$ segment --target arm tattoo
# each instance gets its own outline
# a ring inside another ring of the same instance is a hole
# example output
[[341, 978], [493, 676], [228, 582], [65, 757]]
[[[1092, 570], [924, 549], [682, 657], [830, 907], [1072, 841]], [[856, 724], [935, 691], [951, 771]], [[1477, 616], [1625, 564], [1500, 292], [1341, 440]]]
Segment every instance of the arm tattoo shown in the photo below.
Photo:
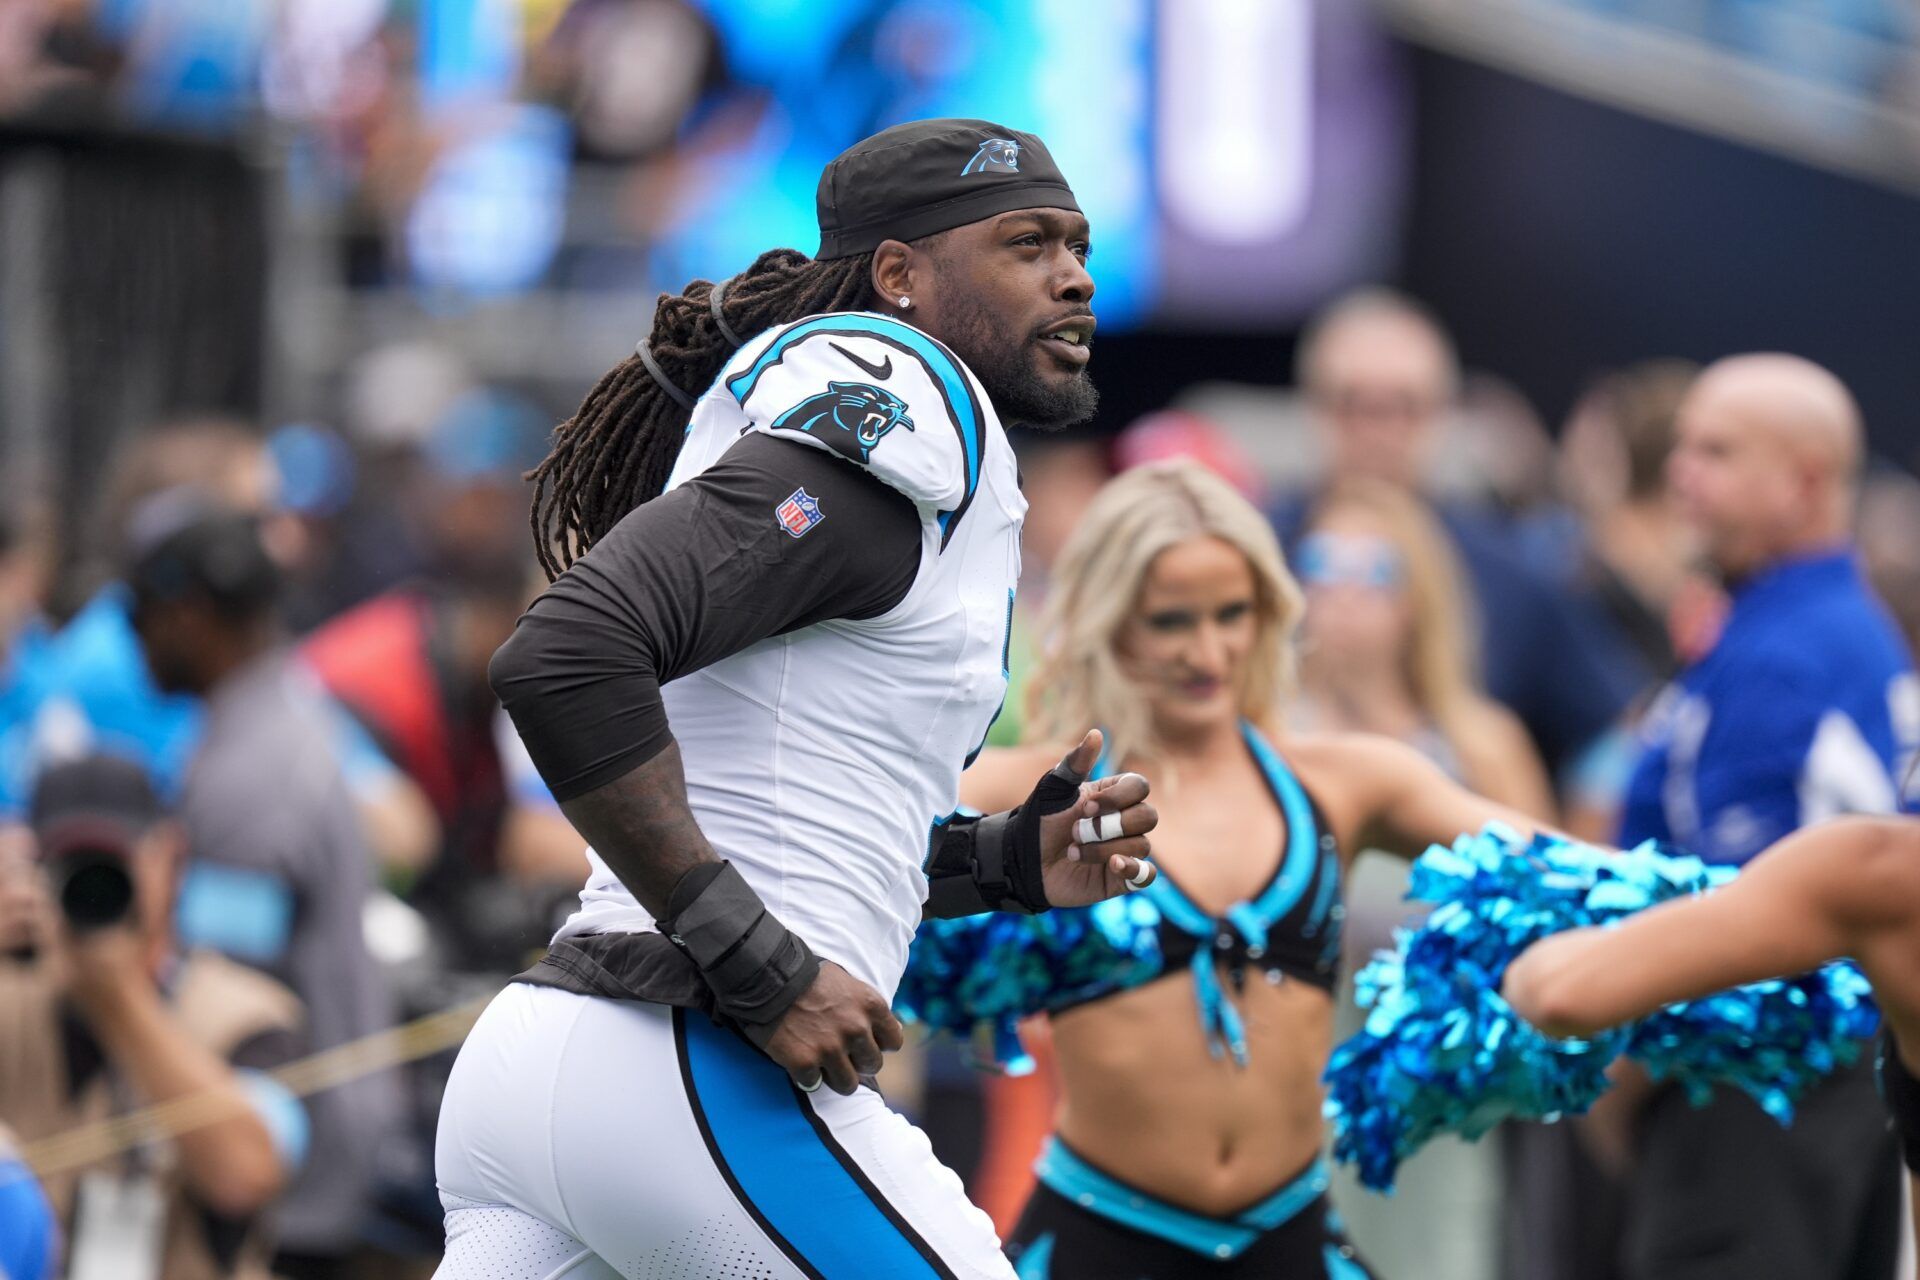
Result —
[[657, 918], [667, 917], [669, 896], [683, 875], [698, 865], [719, 861], [697, 824], [689, 807], [679, 747], [671, 743], [634, 770], [561, 804], [564, 813], [646, 910]]

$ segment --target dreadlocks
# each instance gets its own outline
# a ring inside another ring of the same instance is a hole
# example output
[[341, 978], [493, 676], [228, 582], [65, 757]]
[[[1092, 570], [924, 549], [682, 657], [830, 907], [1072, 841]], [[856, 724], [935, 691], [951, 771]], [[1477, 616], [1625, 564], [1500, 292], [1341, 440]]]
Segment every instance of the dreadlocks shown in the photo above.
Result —
[[531, 521], [539, 561], [550, 578], [560, 574], [634, 508], [661, 493], [683, 441], [691, 410], [681, 401], [706, 389], [734, 352], [733, 336], [744, 342], [771, 327], [817, 313], [870, 308], [867, 254], [818, 262], [794, 250], [777, 249], [761, 255], [750, 268], [727, 283], [722, 298], [725, 330], [710, 305], [714, 284], [695, 279], [680, 294], [660, 296], [647, 344], [661, 375], [685, 393], [678, 395], [656, 382], [640, 353], [628, 357], [599, 380], [575, 414], [556, 429], [550, 454], [528, 475], [535, 485]]

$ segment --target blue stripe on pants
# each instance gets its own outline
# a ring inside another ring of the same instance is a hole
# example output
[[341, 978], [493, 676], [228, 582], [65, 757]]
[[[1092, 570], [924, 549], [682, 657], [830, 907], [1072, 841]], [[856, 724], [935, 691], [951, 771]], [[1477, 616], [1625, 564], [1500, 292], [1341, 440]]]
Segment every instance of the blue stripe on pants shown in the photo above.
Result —
[[952, 1272], [882, 1197], [781, 1069], [731, 1032], [675, 1008], [673, 1018], [684, 1083], [709, 1150], [742, 1204], [788, 1257], [807, 1275], [822, 1280], [955, 1280]]

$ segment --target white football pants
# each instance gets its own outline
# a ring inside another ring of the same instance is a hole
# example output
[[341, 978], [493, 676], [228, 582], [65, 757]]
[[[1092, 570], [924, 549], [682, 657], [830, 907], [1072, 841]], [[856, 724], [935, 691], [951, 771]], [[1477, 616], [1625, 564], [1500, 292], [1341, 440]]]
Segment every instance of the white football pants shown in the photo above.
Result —
[[826, 1089], [805, 1095], [768, 1059], [697, 1013], [517, 984], [496, 996], [466, 1041], [451, 1076], [438, 1124], [436, 1170], [449, 1236], [441, 1280], [1015, 1280], [986, 1215], [967, 1201], [959, 1179], [935, 1160], [925, 1136], [866, 1087], [847, 1098]]

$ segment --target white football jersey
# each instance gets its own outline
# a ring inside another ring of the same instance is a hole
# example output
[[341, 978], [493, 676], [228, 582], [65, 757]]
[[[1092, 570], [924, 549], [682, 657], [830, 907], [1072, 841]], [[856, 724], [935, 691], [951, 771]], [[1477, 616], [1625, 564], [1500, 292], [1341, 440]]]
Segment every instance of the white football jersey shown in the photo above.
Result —
[[[1010, 623], [1025, 508], [1013, 452], [982, 386], [948, 349], [910, 325], [872, 313], [840, 313], [812, 317], [762, 334], [739, 350], [697, 404], [668, 489], [710, 468], [742, 435], [756, 430], [837, 453], [912, 499], [921, 514], [919, 571], [903, 600], [881, 617], [823, 622], [768, 639], [663, 687], [663, 703], [683, 757], [691, 810], [719, 855], [732, 861], [777, 917], [819, 953], [889, 996], [897, 985], [928, 889], [923, 870], [933, 823], [955, 810], [960, 772], [981, 744], [1005, 696]], [[591, 872], [579, 909], [557, 936], [652, 929], [652, 917], [591, 850]], [[798, 489], [770, 515], [798, 537], [836, 513]]]

